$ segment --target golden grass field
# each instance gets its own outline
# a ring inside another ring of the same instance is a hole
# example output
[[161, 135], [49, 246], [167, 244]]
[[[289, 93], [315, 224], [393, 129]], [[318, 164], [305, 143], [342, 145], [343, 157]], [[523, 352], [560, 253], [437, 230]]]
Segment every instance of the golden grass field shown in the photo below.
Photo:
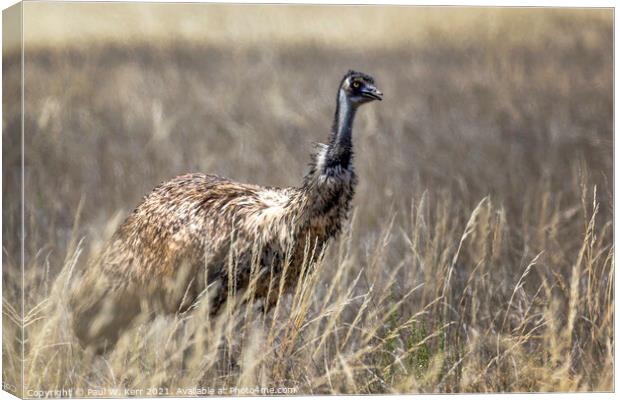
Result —
[[[18, 386], [23, 365], [25, 396], [69, 388], [83, 395], [167, 394], [186, 395], [197, 388], [243, 392], [252, 388], [292, 388], [289, 394], [376, 393], [613, 391], [614, 248], [613, 243], [613, 11], [605, 10], [365, 8], [265, 8], [255, 16], [243, 8], [201, 8], [187, 13], [164, 12], [170, 19], [157, 36], [151, 31], [163, 14], [124, 20], [128, 39], [123, 39], [112, 24], [97, 38], [97, 23], [84, 23], [92, 32], [71, 43], [72, 21], [51, 28], [48, 46], [43, 23], [27, 38], [25, 57], [25, 276], [21, 287], [19, 248], [19, 102], [4, 102], [3, 141], [3, 383]], [[210, 319], [203, 303], [190, 313], [156, 318], [127, 333], [112, 353], [96, 358], [83, 351], [72, 336], [66, 304], [67, 289], [126, 215], [157, 183], [189, 171], [211, 172], [239, 181], [274, 186], [299, 185], [314, 142], [327, 140], [340, 78], [350, 67], [373, 75], [386, 100], [360, 109], [353, 137], [359, 181], [350, 225], [329, 248], [322, 262], [306, 271], [293, 293], [282, 296], [276, 309], [266, 315], [255, 307], [235, 306], [235, 298], [220, 316]], [[19, 52], [4, 56], [4, 93], [19, 93]], [[201, 16], [219, 13], [232, 23], [200, 26]], [[19, 344], [21, 320], [25, 324], [24, 364]], [[340, 12], [356, 14], [335, 27]], [[169, 35], [180, 26], [187, 26], [184, 35]], [[182, 25], [183, 15], [194, 22]]]

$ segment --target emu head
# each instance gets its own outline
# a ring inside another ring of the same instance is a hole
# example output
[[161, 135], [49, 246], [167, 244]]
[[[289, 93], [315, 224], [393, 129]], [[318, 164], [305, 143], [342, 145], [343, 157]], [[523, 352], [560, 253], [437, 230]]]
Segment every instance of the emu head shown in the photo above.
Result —
[[348, 99], [351, 104], [356, 105], [364, 104], [374, 100], [382, 100], [383, 96], [382, 92], [378, 90], [374, 83], [374, 79], [370, 76], [363, 73], [350, 70], [344, 77], [341, 83], [340, 90]]

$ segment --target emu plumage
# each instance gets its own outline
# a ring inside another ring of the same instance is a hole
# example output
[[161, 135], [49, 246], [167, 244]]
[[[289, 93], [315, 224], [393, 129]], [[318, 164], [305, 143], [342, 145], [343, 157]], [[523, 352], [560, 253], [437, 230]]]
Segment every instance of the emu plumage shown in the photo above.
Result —
[[228, 297], [230, 253], [234, 249], [235, 274], [233, 287], [236, 291], [247, 287], [253, 264], [268, 272], [257, 280], [255, 297], [263, 299], [268, 308], [275, 302], [278, 291], [270, 287], [270, 273], [281, 274], [287, 261], [285, 286], [289, 287], [296, 281], [308, 249], [315, 255], [339, 232], [347, 217], [357, 180], [352, 163], [352, 127], [357, 108], [362, 104], [382, 98], [382, 93], [375, 88], [373, 77], [350, 70], [342, 80], [338, 90], [336, 113], [328, 144], [320, 146], [312, 160], [310, 169], [299, 187], [275, 188], [238, 183], [214, 175], [190, 174], [177, 177], [160, 185], [147, 195], [117, 230], [96, 261], [87, 266], [84, 278], [72, 293], [70, 299], [74, 330], [81, 343], [100, 352], [113, 346], [124, 329], [142, 312], [173, 313], [187, 309], [209, 285], [216, 283], [210, 305], [212, 314], [217, 313]]

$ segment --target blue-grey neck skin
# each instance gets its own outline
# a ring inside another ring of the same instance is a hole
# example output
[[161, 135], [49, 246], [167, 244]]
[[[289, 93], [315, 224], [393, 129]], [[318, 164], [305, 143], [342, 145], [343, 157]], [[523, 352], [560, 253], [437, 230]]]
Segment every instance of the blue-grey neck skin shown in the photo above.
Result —
[[349, 99], [343, 89], [339, 90], [336, 112], [332, 128], [332, 134], [330, 138], [329, 146], [326, 156], [325, 168], [334, 168], [339, 166], [344, 169], [348, 169], [350, 165], [352, 157], [352, 130], [353, 122], [357, 108]]

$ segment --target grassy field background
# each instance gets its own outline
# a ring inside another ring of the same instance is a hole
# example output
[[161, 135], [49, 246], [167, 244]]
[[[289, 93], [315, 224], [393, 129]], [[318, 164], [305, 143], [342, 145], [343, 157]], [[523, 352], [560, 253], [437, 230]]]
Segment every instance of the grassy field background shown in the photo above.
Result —
[[[95, 390], [114, 396], [113, 390], [165, 388], [174, 396], [189, 388], [291, 387], [298, 394], [613, 390], [613, 101], [612, 10], [589, 10], [327, 7], [194, 6], [190, 9], [132, 11], [108, 4], [67, 14], [66, 4], [52, 11], [27, 7], [58, 7], [52, 3], [27, 3], [25, 20], [53, 12], [84, 17], [85, 34], [67, 39], [77, 29], [69, 16], [65, 24], [40, 23], [25, 40], [25, 183], [26, 215], [24, 315], [20, 315], [18, 199], [19, 136], [7, 134], [20, 125], [19, 102], [5, 104], [3, 128], [3, 382], [20, 382], [19, 319], [25, 319], [25, 390]], [[65, 301], [68, 282], [91, 259], [128, 212], [158, 183], [188, 171], [211, 172], [240, 181], [275, 186], [299, 185], [314, 142], [327, 140], [340, 78], [350, 68], [373, 74], [386, 99], [360, 110], [353, 136], [359, 182], [351, 224], [293, 294], [286, 296], [275, 311], [267, 315], [240, 306], [209, 322], [199, 306], [193, 314], [161, 317], [129, 332], [111, 354], [93, 358], [80, 349], [71, 332]], [[4, 59], [5, 93], [18, 90], [20, 73], [17, 52]]]

